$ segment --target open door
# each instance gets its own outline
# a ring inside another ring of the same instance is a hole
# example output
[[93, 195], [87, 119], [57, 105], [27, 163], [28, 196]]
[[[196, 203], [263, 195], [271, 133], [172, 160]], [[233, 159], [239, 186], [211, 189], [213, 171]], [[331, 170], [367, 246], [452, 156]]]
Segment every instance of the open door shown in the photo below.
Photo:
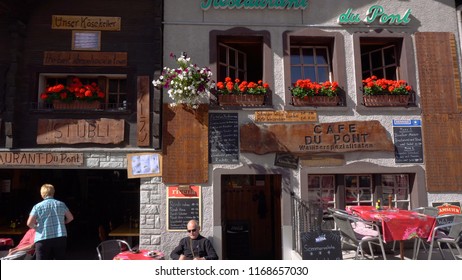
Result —
[[223, 259], [241, 259], [260, 260], [264, 259], [273, 260], [278, 260], [282, 258], [281, 251], [281, 211], [280, 207], [281, 191], [281, 175], [223, 175], [221, 180], [222, 186], [222, 210], [223, 232]]

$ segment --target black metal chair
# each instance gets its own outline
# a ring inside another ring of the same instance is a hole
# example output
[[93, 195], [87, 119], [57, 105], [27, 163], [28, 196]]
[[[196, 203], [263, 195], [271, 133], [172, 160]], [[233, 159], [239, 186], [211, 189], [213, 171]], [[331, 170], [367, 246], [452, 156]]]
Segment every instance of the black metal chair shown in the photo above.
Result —
[[132, 250], [130, 246], [126, 241], [117, 239], [112, 239], [114, 240], [106, 240], [100, 243], [96, 248], [98, 255], [99, 260], [112, 260], [115, 256], [121, 252], [126, 251], [130, 251]]

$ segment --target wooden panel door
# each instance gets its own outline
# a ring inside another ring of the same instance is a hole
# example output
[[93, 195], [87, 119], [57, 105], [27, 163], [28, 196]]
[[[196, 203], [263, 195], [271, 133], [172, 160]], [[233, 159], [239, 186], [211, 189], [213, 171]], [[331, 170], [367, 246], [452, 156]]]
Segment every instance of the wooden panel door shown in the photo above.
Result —
[[223, 245], [224, 259], [280, 259], [281, 255], [280, 251], [281, 243], [280, 238], [281, 234], [280, 217], [280, 176], [276, 175], [224, 175], [222, 178], [222, 217], [224, 226]]

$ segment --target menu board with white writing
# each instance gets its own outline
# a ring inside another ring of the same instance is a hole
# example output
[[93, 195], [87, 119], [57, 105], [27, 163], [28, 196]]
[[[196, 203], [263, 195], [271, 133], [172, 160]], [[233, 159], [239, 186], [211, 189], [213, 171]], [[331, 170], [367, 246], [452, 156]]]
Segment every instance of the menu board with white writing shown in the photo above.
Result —
[[238, 113], [210, 113], [209, 118], [209, 163], [235, 164], [239, 163], [239, 134]]
[[422, 138], [421, 127], [393, 127], [394, 138], [395, 154], [395, 163], [423, 163], [423, 153]]

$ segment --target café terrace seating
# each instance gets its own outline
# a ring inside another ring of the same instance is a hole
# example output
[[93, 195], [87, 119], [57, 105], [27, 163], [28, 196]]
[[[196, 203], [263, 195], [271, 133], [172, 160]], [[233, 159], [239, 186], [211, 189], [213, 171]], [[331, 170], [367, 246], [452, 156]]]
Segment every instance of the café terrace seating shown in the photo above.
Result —
[[[459, 244], [462, 238], [462, 214], [458, 214], [456, 215], [448, 215], [440, 216], [436, 217], [436, 223], [431, 235], [428, 240], [430, 244], [429, 245], [428, 261], [432, 258], [432, 255], [435, 242], [437, 243], [440, 253], [443, 259], [446, 259], [443, 249], [443, 244], [446, 244], [454, 259], [462, 259], [462, 251]], [[419, 244], [427, 241], [420, 239], [418, 239]], [[419, 247], [418, 245], [416, 256], [418, 253]]]
[[99, 260], [111, 260], [118, 254], [123, 251], [130, 251], [132, 250], [130, 246], [126, 241], [117, 239], [112, 239], [114, 240], [107, 240], [103, 241], [98, 245], [96, 249], [97, 251]]
[[329, 212], [332, 216], [337, 227], [340, 230], [342, 238], [342, 243], [347, 246], [349, 245], [356, 248], [355, 260], [360, 255], [362, 259], [365, 259], [365, 253], [362, 245], [367, 242], [372, 259], [374, 259], [374, 251], [372, 245], [376, 245], [380, 247], [384, 260], [386, 260], [385, 251], [381, 234], [378, 225], [363, 220], [358, 217], [349, 214], [343, 210], [331, 208], [328, 208]]

